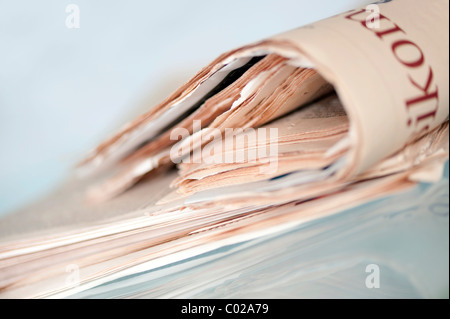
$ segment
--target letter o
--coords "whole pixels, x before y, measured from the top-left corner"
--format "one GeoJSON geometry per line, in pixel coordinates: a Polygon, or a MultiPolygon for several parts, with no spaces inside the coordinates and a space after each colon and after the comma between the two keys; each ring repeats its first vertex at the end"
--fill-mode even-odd
{"type": "Polygon", "coordinates": [[[423,64],[425,59],[422,50],[414,43],[408,40],[399,40],[392,44],[392,50],[397,60],[406,66],[413,68],[419,67],[423,64]],[[418,59],[411,61],[406,61],[404,60],[399,56],[397,51],[399,47],[404,46],[404,45],[408,45],[414,47],[412,48],[416,48],[420,55],[418,59]]]}

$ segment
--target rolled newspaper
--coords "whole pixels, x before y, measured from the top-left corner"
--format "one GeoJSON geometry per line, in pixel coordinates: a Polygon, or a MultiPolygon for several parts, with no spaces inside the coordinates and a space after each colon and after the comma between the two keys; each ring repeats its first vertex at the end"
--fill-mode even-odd
{"type": "Polygon", "coordinates": [[[335,89],[350,118],[350,137],[353,146],[350,151],[348,173],[359,174],[377,162],[400,149],[413,140],[435,128],[448,119],[449,111],[449,54],[448,1],[393,0],[350,11],[276,36],[250,47],[239,53],[245,55],[262,50],[277,53],[290,58],[290,62],[298,66],[315,68],[335,89]]]}
{"type": "Polygon", "coordinates": [[[127,125],[117,134],[100,145],[80,166],[87,171],[104,168],[125,158],[125,172],[120,173],[92,193],[95,197],[122,192],[151,170],[170,163],[168,147],[175,143],[169,139],[170,131],[180,126],[190,129],[194,140],[197,132],[190,128],[197,118],[223,129],[224,125],[247,127],[258,127],[324,95],[333,87],[348,116],[350,123],[348,135],[329,152],[347,151],[334,177],[350,179],[363,173],[373,166],[448,120],[449,108],[449,54],[449,1],[394,0],[380,2],[295,29],[223,54],[160,104],[127,125]],[[256,107],[265,104],[270,94],[279,102],[260,109],[256,107]],[[248,113],[230,113],[235,109],[247,107],[248,113]],[[216,89],[223,83],[229,85],[222,91],[216,89]],[[220,115],[229,118],[219,122],[220,115]]]}
{"type": "MultiPolygon", "coordinates": [[[[157,269],[170,270],[171,265],[179,266],[195,257],[218,249],[272,235],[279,239],[282,232],[379,197],[405,190],[420,180],[428,180],[440,174],[439,167],[448,155],[448,46],[448,0],[393,0],[350,11],[223,54],[165,100],[126,126],[114,136],[100,145],[81,165],[86,169],[97,170],[109,168],[113,175],[96,193],[100,197],[118,194],[156,168],[174,164],[180,157],[169,156],[176,142],[169,137],[177,130],[189,132],[180,142],[199,148],[204,147],[203,135],[237,127],[278,129],[277,136],[267,135],[258,149],[265,149],[274,139],[279,145],[279,170],[265,175],[258,173],[262,162],[228,163],[181,163],[178,171],[160,175],[101,205],[93,205],[85,201],[85,189],[98,177],[69,183],[38,205],[34,205],[9,220],[3,219],[0,228],[2,236],[19,228],[23,231],[0,245],[0,298],[67,297],[86,291],[88,296],[99,288],[111,296],[117,288],[130,288],[124,280],[138,274],[152,274],[158,277],[157,269]],[[183,192],[169,192],[170,182],[179,187],[183,192]],[[206,127],[194,128],[199,119],[206,127]]],[[[366,207],[346,219],[334,219],[313,230],[315,243],[318,230],[329,240],[335,240],[333,233],[342,233],[355,242],[354,227],[366,219],[372,221],[394,220],[394,230],[398,234],[398,221],[390,209],[367,213],[366,207]]],[[[418,199],[417,205],[431,194],[437,212],[424,215],[437,217],[435,224],[442,225],[440,207],[445,207],[445,193],[435,193],[435,187],[418,199]]],[[[251,142],[260,138],[252,135],[244,144],[230,146],[231,153],[252,148],[251,142]]],[[[163,289],[152,289],[157,294],[164,293],[171,284],[163,279],[163,289]]],[[[273,259],[273,253],[265,237],[263,250],[273,259]]],[[[411,219],[411,205],[403,205],[400,210],[411,219]]],[[[363,223],[362,233],[375,228],[363,223]]],[[[436,253],[445,256],[445,249],[437,249],[436,253]]],[[[436,230],[427,223],[427,233],[436,230]]],[[[382,205],[399,201],[397,197],[382,205]]],[[[223,154],[230,154],[225,144],[223,154]]],[[[424,219],[412,219],[415,224],[424,219]]]]}

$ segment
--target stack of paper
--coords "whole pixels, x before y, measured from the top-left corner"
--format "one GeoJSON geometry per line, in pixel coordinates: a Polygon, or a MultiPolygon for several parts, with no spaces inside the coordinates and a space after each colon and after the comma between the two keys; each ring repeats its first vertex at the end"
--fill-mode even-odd
{"type": "Polygon", "coordinates": [[[173,264],[225,247],[285,232],[311,221],[330,216],[344,209],[410,188],[421,181],[435,182],[440,179],[448,154],[448,28],[448,1],[436,1],[429,5],[417,0],[407,2],[414,14],[405,13],[406,0],[399,0],[378,5],[383,14],[378,27],[368,27],[366,9],[345,13],[223,54],[162,102],[124,127],[90,153],[77,169],[82,178],[70,181],[50,197],[2,222],[3,242],[0,246],[0,292],[7,297],[53,297],[70,296],[128,276],[173,264]],[[428,22],[419,25],[416,20],[428,22]]]}

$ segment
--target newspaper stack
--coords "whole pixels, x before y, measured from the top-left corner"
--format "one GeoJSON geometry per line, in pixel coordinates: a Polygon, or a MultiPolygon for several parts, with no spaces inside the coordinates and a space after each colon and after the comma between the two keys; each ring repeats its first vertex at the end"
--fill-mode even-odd
{"type": "Polygon", "coordinates": [[[223,54],[162,102],[124,127],[90,153],[77,169],[83,178],[68,183],[48,198],[2,222],[5,238],[0,246],[0,293],[6,297],[66,297],[130,275],[168,265],[227,246],[281,232],[368,201],[408,189],[420,182],[434,182],[440,179],[448,154],[448,85],[448,1],[397,0],[374,6],[380,10],[357,9],[223,54]],[[74,267],[79,270],[77,280],[67,283],[68,271],[74,267]],[[7,236],[13,228],[14,236],[7,236]]]}

